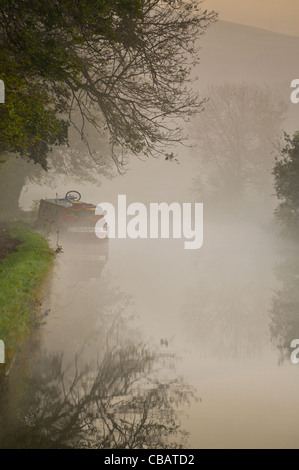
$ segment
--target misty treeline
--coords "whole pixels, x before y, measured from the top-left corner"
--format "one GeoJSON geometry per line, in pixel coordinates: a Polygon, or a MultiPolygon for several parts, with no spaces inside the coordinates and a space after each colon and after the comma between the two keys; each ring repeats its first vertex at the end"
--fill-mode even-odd
{"type": "MultiPolygon", "coordinates": [[[[299,338],[299,303],[298,290],[299,268],[299,131],[291,137],[283,131],[287,105],[276,96],[269,87],[246,83],[228,83],[210,86],[206,92],[208,99],[203,113],[199,114],[192,122],[191,134],[196,144],[194,152],[199,163],[200,173],[195,179],[195,190],[198,197],[209,204],[210,214],[213,207],[219,208],[226,220],[240,225],[247,224],[247,231],[258,222],[262,226],[280,233],[283,250],[283,260],[276,265],[275,274],[280,286],[274,294],[269,314],[270,334],[274,345],[279,351],[279,361],[290,360],[292,339],[299,338]],[[274,223],[268,224],[274,212],[274,223]]],[[[221,315],[217,315],[217,309],[205,304],[205,298],[201,298],[201,312],[199,316],[197,304],[193,309],[189,305],[188,316],[194,332],[194,320],[201,328],[200,332],[205,336],[203,326],[208,318],[209,330],[212,326],[217,330],[221,321],[221,315]]],[[[233,294],[229,295],[226,288],[225,293],[228,297],[228,308],[235,321],[224,324],[229,329],[245,325],[239,314],[239,304],[234,316],[233,294]]],[[[261,339],[249,322],[255,320],[253,311],[246,322],[246,335],[250,338],[250,348],[261,339]]],[[[243,332],[233,338],[242,338],[242,348],[244,351],[245,337],[243,332]]],[[[234,354],[238,345],[238,340],[234,339],[234,354]]],[[[225,349],[220,341],[219,346],[223,355],[225,349]]],[[[250,298],[242,310],[246,311],[250,302],[250,298]]],[[[247,299],[247,288],[241,298],[247,299]]],[[[219,221],[219,210],[217,211],[217,221],[219,221]]],[[[197,339],[199,334],[197,329],[195,334],[197,339]]],[[[220,314],[224,310],[221,305],[220,314]]]]}
{"type": "Polygon", "coordinates": [[[231,207],[238,202],[243,202],[251,198],[264,199],[270,198],[274,190],[273,185],[272,171],[275,157],[274,153],[276,141],[281,137],[287,106],[268,87],[245,83],[227,83],[220,85],[211,85],[206,92],[208,99],[204,111],[193,120],[191,132],[196,144],[195,151],[200,164],[200,174],[196,181],[196,190],[204,199],[227,201],[231,207]]]}
{"type": "Polygon", "coordinates": [[[288,106],[268,87],[246,83],[226,83],[221,85],[212,85],[206,91],[207,100],[203,112],[192,120],[191,135],[196,144],[195,151],[200,168],[200,173],[195,181],[195,190],[202,199],[225,202],[231,207],[237,204],[242,204],[252,200],[260,204],[263,199],[275,202],[275,196],[280,201],[275,211],[276,218],[290,233],[298,231],[299,191],[299,131],[292,138],[283,131],[284,123],[288,106]]]}

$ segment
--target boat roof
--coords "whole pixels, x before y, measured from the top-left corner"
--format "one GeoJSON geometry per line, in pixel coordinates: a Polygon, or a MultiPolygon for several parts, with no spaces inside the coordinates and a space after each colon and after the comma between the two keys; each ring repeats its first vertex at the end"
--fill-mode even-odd
{"type": "Polygon", "coordinates": [[[93,208],[97,207],[94,204],[82,202],[83,201],[74,202],[76,201],[70,201],[66,199],[43,199],[43,201],[57,205],[67,208],[68,208],[79,205],[83,206],[87,206],[93,208]]]}

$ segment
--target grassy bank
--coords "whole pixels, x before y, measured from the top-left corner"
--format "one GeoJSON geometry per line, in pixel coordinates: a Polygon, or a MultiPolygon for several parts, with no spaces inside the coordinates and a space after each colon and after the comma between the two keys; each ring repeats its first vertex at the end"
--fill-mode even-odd
{"type": "Polygon", "coordinates": [[[38,234],[30,229],[29,225],[17,222],[8,224],[9,235],[22,243],[16,247],[16,251],[0,261],[0,338],[5,342],[6,364],[6,368],[8,366],[18,348],[22,343],[28,334],[34,322],[36,309],[38,305],[40,289],[53,262],[53,252],[49,247],[46,241],[38,234]]]}

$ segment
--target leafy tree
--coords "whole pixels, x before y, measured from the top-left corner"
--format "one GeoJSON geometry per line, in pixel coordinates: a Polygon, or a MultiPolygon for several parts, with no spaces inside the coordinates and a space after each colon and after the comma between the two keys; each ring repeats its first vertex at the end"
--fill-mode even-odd
{"type": "Polygon", "coordinates": [[[281,151],[280,157],[277,157],[273,172],[275,180],[275,188],[277,196],[282,201],[278,206],[275,213],[279,221],[285,225],[287,229],[297,234],[299,230],[299,131],[297,131],[292,138],[285,133],[285,144],[281,151]]]}
{"type": "Polygon", "coordinates": [[[45,3],[38,0],[2,0],[0,6],[0,78],[5,81],[7,92],[6,104],[1,108],[0,147],[1,151],[18,152],[47,168],[47,154],[52,145],[65,143],[67,127],[71,123],[77,128],[83,141],[89,146],[85,128],[88,122],[98,130],[102,130],[101,117],[109,133],[113,150],[112,157],[118,166],[123,165],[115,150],[120,147],[136,154],[156,155],[163,152],[165,146],[181,139],[180,127],[173,122],[173,118],[185,117],[201,109],[201,100],[188,87],[190,67],[198,57],[194,44],[210,23],[216,19],[216,13],[202,10],[190,0],[57,0],[45,3]],[[79,125],[74,117],[79,114],[82,119],[79,125]]]}
{"type": "Polygon", "coordinates": [[[1,49],[0,54],[1,79],[5,81],[6,102],[0,106],[0,153],[7,152],[20,154],[31,159],[36,163],[40,163],[43,168],[47,169],[46,158],[48,153],[52,145],[57,144],[61,145],[67,143],[67,132],[68,124],[66,120],[56,116],[59,109],[58,104],[45,89],[42,83],[40,83],[35,79],[30,80],[23,77],[22,70],[14,63],[12,58],[7,59],[5,50],[1,49]]]}

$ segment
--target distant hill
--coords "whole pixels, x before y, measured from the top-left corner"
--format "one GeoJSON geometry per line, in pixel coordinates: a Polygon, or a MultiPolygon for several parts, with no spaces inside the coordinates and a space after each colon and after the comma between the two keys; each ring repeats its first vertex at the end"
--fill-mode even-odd
{"type": "Polygon", "coordinates": [[[290,102],[291,89],[290,84],[294,78],[299,78],[299,37],[293,37],[243,25],[223,21],[219,21],[208,29],[206,35],[201,38],[200,64],[196,70],[199,80],[200,90],[204,90],[209,83],[237,82],[252,82],[263,85],[267,84],[289,104],[288,127],[289,132],[299,128],[299,104],[295,105],[290,102]]]}

